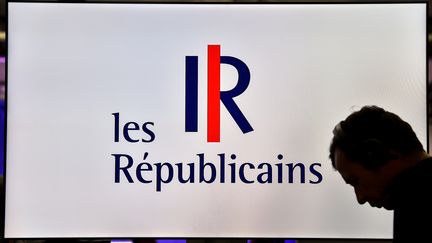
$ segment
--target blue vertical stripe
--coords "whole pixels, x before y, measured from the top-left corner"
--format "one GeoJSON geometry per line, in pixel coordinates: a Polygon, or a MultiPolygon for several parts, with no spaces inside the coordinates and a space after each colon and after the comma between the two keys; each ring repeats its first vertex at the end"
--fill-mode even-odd
{"type": "Polygon", "coordinates": [[[188,132],[198,132],[198,56],[186,56],[186,63],[185,84],[186,82],[185,89],[185,131],[188,132]]]}

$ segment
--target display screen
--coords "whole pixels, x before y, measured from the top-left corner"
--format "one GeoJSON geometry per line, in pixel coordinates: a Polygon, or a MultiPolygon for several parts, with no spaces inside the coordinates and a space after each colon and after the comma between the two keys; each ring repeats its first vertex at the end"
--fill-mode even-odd
{"type": "Polygon", "coordinates": [[[36,3],[8,2],[6,186],[5,237],[12,238],[85,237],[255,237],[308,238],[392,238],[392,212],[358,204],[353,191],[332,167],[328,151],[334,125],[365,105],[377,105],[397,114],[411,125],[422,143],[427,148],[426,67],[426,4],[180,4],[36,3]]]}

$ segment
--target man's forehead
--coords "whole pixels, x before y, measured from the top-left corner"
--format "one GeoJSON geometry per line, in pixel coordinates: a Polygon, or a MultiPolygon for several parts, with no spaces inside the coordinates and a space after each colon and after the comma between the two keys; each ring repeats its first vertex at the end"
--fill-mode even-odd
{"type": "Polygon", "coordinates": [[[345,154],[342,150],[338,149],[336,149],[335,152],[335,168],[339,173],[342,177],[346,183],[349,183],[351,177],[350,172],[351,174],[351,170],[352,162],[348,160],[345,154]]]}
{"type": "Polygon", "coordinates": [[[335,153],[335,169],[340,172],[340,171],[345,169],[347,165],[348,162],[346,156],[344,152],[338,148],[336,148],[335,153]]]}

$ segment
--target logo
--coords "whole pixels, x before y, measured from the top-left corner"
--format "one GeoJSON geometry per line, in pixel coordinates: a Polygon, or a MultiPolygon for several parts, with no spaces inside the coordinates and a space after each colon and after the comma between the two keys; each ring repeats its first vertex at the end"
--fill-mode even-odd
{"type": "MultiPolygon", "coordinates": [[[[208,51],[207,80],[208,84],[207,97],[207,142],[220,142],[220,103],[222,102],[228,111],[243,133],[247,133],[254,130],[235,102],[234,98],[242,94],[248,87],[250,80],[250,72],[246,64],[238,58],[230,56],[220,56],[220,45],[208,45],[208,51]],[[220,64],[225,64],[233,66],[238,71],[238,79],[237,84],[232,90],[224,91],[220,90],[220,64]]],[[[185,63],[185,81],[186,85],[185,102],[185,132],[198,132],[198,56],[186,56],[185,63]]]]}

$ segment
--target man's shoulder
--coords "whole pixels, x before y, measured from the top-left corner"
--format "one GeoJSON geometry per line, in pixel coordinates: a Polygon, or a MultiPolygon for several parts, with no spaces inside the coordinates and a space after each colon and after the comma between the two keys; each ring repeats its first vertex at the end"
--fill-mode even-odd
{"type": "Polygon", "coordinates": [[[412,168],[402,174],[399,180],[398,197],[398,201],[394,211],[394,242],[417,242],[416,240],[424,239],[424,237],[429,237],[429,233],[432,226],[432,158],[428,158],[420,162],[412,168]]]}

